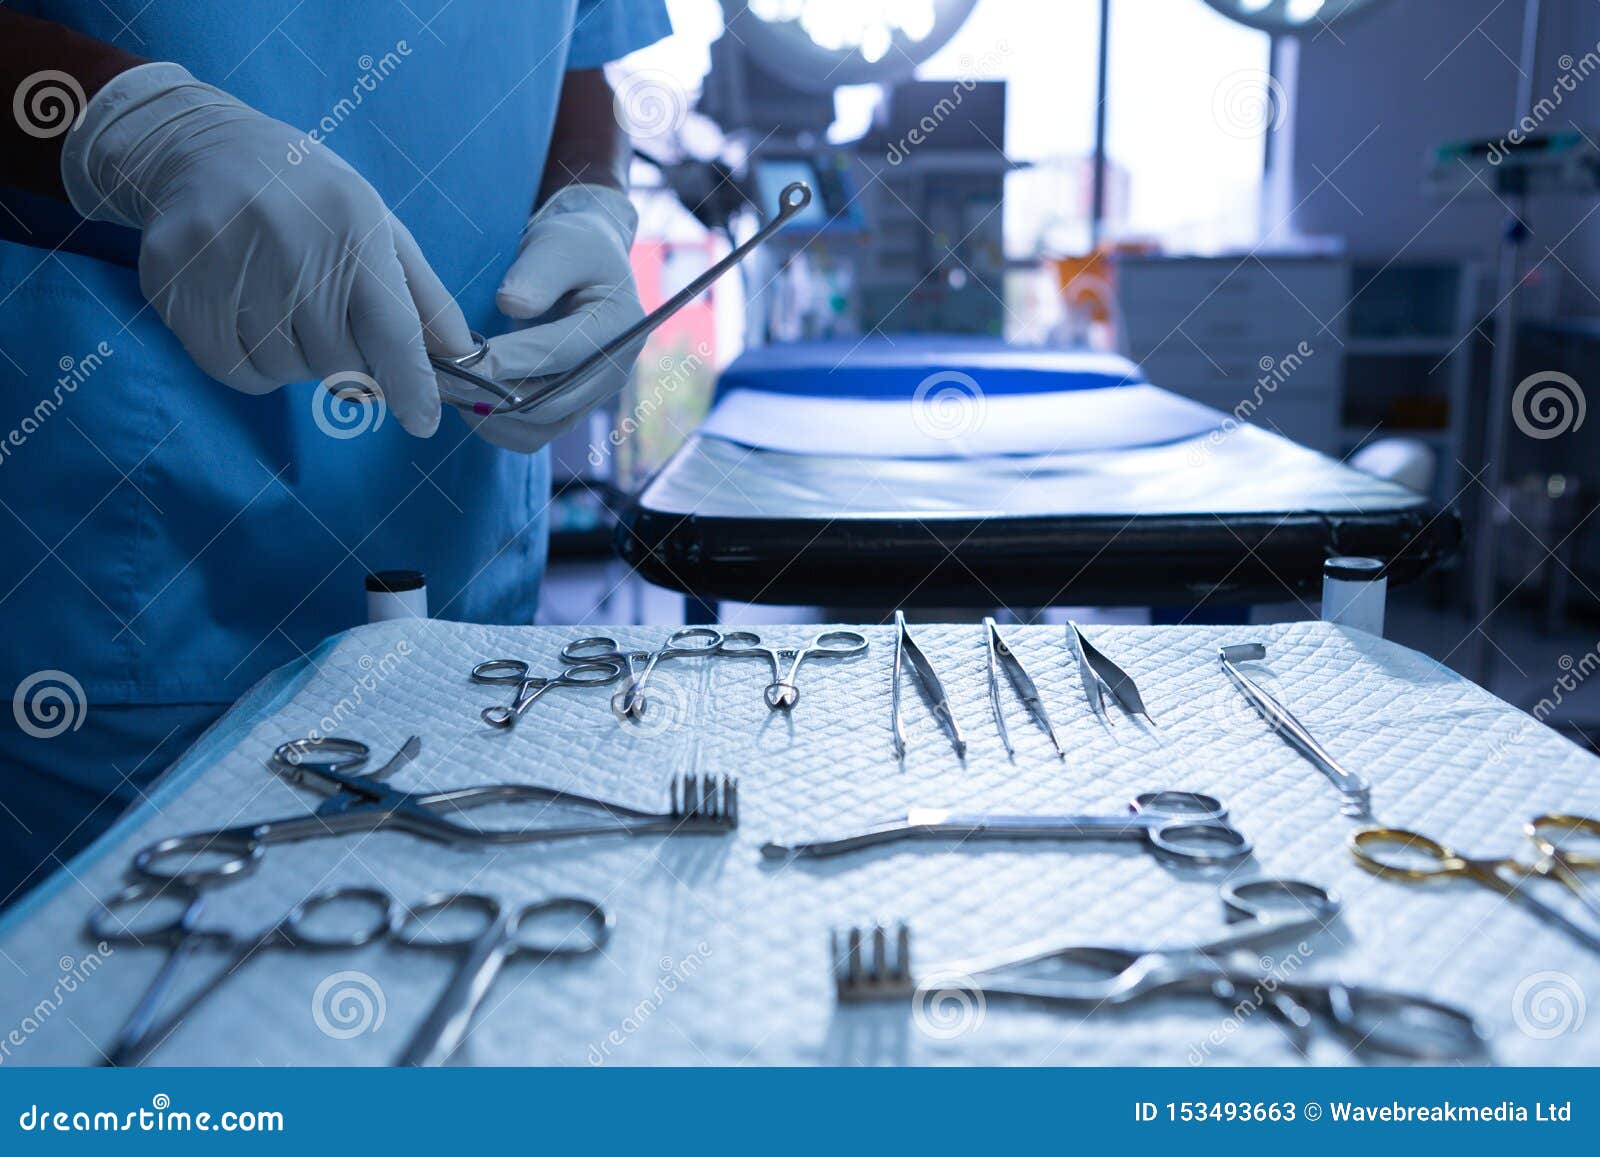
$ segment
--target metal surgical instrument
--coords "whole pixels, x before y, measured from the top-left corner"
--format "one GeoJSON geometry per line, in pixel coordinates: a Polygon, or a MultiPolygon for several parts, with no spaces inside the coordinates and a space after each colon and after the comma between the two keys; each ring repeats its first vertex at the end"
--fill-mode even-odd
{"type": "Polygon", "coordinates": [[[770,709],[790,710],[798,703],[799,691],[796,680],[802,663],[808,658],[825,659],[842,659],[864,653],[869,645],[865,636],[853,630],[835,630],[820,633],[800,647],[771,647],[763,645],[760,636],[752,632],[738,631],[724,634],[717,653],[730,657],[756,657],[768,659],[772,670],[772,682],[764,689],[764,700],[770,709]]]}
{"type": "Polygon", "coordinates": [[[1008,754],[1014,757],[1015,753],[1004,718],[1000,697],[999,668],[1004,667],[1007,676],[1018,696],[1050,739],[1059,757],[1065,759],[1065,753],[1044,706],[1036,685],[1021,662],[1001,635],[994,617],[986,617],[983,621],[985,635],[989,692],[997,729],[1008,754]]]}
{"type": "Polygon", "coordinates": [[[965,759],[967,745],[958,722],[955,718],[945,689],[930,661],[909,633],[903,612],[897,609],[894,616],[895,646],[892,674],[891,726],[896,757],[904,759],[907,747],[901,711],[901,680],[903,664],[908,661],[930,709],[948,731],[955,751],[959,758],[965,759]]]}
{"type": "Polygon", "coordinates": [[[1237,663],[1265,659],[1266,644],[1257,642],[1225,646],[1219,648],[1219,661],[1224,672],[1243,694],[1263,719],[1292,747],[1322,772],[1343,796],[1342,813],[1351,816],[1370,815],[1372,787],[1364,777],[1343,768],[1284,706],[1238,667],[1237,663]]]}
{"type": "Polygon", "coordinates": [[[763,845],[762,854],[769,859],[832,856],[912,839],[1003,840],[1140,840],[1153,852],[1192,866],[1232,865],[1245,860],[1252,852],[1250,841],[1228,822],[1227,808],[1212,796],[1183,791],[1163,790],[1141,794],[1129,806],[1128,814],[1032,815],[959,814],[940,809],[913,808],[903,817],[883,821],[858,832],[837,837],[763,845]]]}
{"type": "Polygon", "coordinates": [[[1129,1006],[1150,997],[1200,994],[1237,1010],[1261,1003],[1304,1052],[1312,1012],[1326,1021],[1351,1049],[1419,1060],[1462,1060],[1482,1054],[1486,1040],[1472,1017],[1460,1008],[1418,995],[1362,985],[1311,981],[1277,975],[1257,957],[1261,949],[1281,941],[1297,942],[1324,929],[1341,910],[1338,896],[1317,885],[1298,880],[1256,879],[1223,887],[1225,912],[1239,923],[1225,935],[1195,946],[1149,950],[1063,943],[1053,938],[1036,940],[1008,950],[935,966],[920,977],[912,968],[909,927],[853,927],[830,935],[830,952],[837,999],[844,1003],[889,999],[939,1000],[938,994],[954,992],[1064,1004],[1091,1010],[1129,1006]]]}
{"type": "Polygon", "coordinates": [[[334,794],[312,813],[165,838],[136,853],[132,871],[145,879],[197,887],[249,873],[259,865],[267,845],[392,828],[448,843],[471,845],[508,845],[605,834],[669,834],[732,830],[737,824],[737,781],[693,774],[672,781],[670,811],[653,813],[545,786],[501,783],[423,792],[400,791],[381,781],[417,756],[421,741],[413,735],[381,768],[360,775],[351,772],[366,762],[370,750],[360,741],[336,737],[293,740],[279,746],[273,754],[272,768],[293,781],[334,788],[334,794]],[[483,829],[457,822],[445,816],[479,806],[539,804],[530,827],[483,829]],[[586,821],[562,823],[545,818],[553,805],[599,815],[586,821]]]}
{"type": "Polygon", "coordinates": [[[1600,868],[1600,855],[1577,853],[1562,847],[1562,838],[1581,835],[1590,839],[1600,838],[1600,820],[1552,812],[1534,818],[1524,825],[1524,832],[1539,851],[1540,859],[1530,864],[1511,857],[1468,857],[1425,835],[1405,829],[1374,827],[1351,834],[1349,848],[1361,866],[1380,878],[1412,882],[1462,877],[1518,900],[1543,919],[1558,926],[1593,951],[1600,952],[1600,934],[1581,927],[1555,909],[1527,893],[1522,886],[1532,879],[1554,879],[1570,890],[1592,914],[1600,915],[1600,901],[1577,873],[1600,868]]]}
{"type": "Polygon", "coordinates": [[[433,1066],[445,1064],[464,1041],[475,1013],[491,989],[503,966],[514,957],[525,956],[537,963],[592,954],[602,949],[615,926],[612,916],[592,900],[562,896],[511,909],[493,896],[476,893],[454,893],[432,896],[411,911],[396,942],[411,947],[449,951],[459,958],[449,983],[398,1059],[398,1065],[433,1066]],[[475,919],[478,926],[459,927],[462,912],[475,919]]]}
{"type": "Polygon", "coordinates": [[[584,662],[569,664],[559,675],[547,677],[533,676],[529,664],[521,660],[497,659],[479,663],[472,669],[470,677],[474,683],[489,685],[515,685],[517,689],[511,706],[499,705],[484,708],[480,714],[485,723],[498,728],[512,728],[537,699],[553,687],[603,686],[614,682],[621,677],[624,668],[616,662],[584,662]]]}
{"type": "Polygon", "coordinates": [[[1086,696],[1093,714],[1109,725],[1111,718],[1105,707],[1105,699],[1110,698],[1129,714],[1142,719],[1152,727],[1157,726],[1147,711],[1134,680],[1120,666],[1091,644],[1076,623],[1069,620],[1066,632],[1067,644],[1076,661],[1086,696]]]}
{"type": "Polygon", "coordinates": [[[282,919],[253,935],[242,936],[224,929],[199,927],[205,902],[199,889],[180,883],[132,885],[93,912],[88,927],[94,939],[119,944],[166,945],[168,955],[104,1057],[110,1066],[138,1065],[166,1040],[195,1008],[259,953],[275,949],[323,951],[355,949],[390,935],[399,927],[402,915],[399,905],[385,892],[371,887],[343,887],[321,892],[297,904],[282,919]],[[200,948],[214,948],[227,954],[224,966],[161,1021],[156,1021],[182,967],[200,948]]]}
{"type": "Polygon", "coordinates": [[[612,705],[618,716],[637,719],[643,715],[647,706],[644,689],[657,664],[664,659],[711,654],[717,652],[723,641],[723,635],[710,627],[686,627],[673,632],[656,651],[623,651],[615,639],[608,636],[595,636],[576,640],[564,646],[559,656],[566,663],[610,662],[626,666],[630,677],[626,687],[613,696],[612,705]],[[635,666],[639,661],[645,664],[641,671],[635,666]]]}
{"type": "MultiPolygon", "coordinates": [[[[454,357],[429,356],[435,369],[494,395],[496,402],[469,399],[440,391],[443,401],[480,416],[521,412],[561,396],[633,344],[641,341],[741,262],[810,204],[813,194],[805,182],[793,182],[779,192],[776,214],[748,238],[650,313],[609,340],[571,367],[557,374],[529,377],[506,384],[479,373],[473,368],[487,356],[488,342],[479,332],[470,334],[476,347],[467,354],[454,357]]],[[[378,388],[345,382],[330,389],[341,399],[365,402],[377,400],[382,394],[378,388]]]]}

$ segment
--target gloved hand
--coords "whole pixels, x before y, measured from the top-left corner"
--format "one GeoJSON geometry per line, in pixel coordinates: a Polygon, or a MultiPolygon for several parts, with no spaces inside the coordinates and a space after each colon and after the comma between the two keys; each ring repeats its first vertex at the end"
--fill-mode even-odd
{"type": "Polygon", "coordinates": [[[395,419],[412,435],[430,436],[439,424],[438,383],[426,353],[462,354],[472,347],[465,320],[404,226],[392,216],[376,191],[344,161],[287,124],[269,118],[170,63],[153,63],[121,73],[96,94],[63,144],[62,175],[70,200],[82,216],[142,228],[139,268],[141,290],[203,371],[232,388],[254,394],[348,370],[375,378],[395,419]]]}
{"type": "MultiPolygon", "coordinates": [[[[508,384],[525,377],[550,375],[571,368],[643,316],[628,257],[638,217],[626,194],[604,186],[577,184],[562,188],[547,200],[525,227],[517,256],[498,289],[496,304],[506,316],[524,321],[554,312],[558,317],[489,340],[487,355],[473,369],[508,384]]],[[[533,452],[579,422],[591,409],[626,386],[634,360],[645,342],[641,340],[611,358],[563,396],[521,412],[466,418],[487,441],[512,451],[533,452]]],[[[494,397],[447,377],[446,388],[470,399],[494,402],[494,397]]]]}

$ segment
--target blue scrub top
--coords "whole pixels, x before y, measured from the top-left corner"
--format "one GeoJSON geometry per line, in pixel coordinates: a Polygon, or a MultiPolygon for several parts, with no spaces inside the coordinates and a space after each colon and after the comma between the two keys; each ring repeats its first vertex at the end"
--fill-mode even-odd
{"type": "MultiPolygon", "coordinates": [[[[79,681],[92,703],[230,702],[266,670],[305,653],[326,635],[365,621],[364,574],[393,567],[425,570],[433,615],[482,622],[532,622],[546,553],[547,455],[515,456],[476,439],[448,406],[437,437],[411,439],[391,417],[370,429],[362,411],[341,422],[315,384],[292,385],[263,398],[239,394],[202,375],[139,293],[132,231],[80,222],[61,206],[7,191],[0,200],[0,525],[0,597],[5,635],[0,683],[11,688],[39,669],[60,669],[79,681]]],[[[337,4],[282,0],[26,0],[12,5],[152,59],[172,61],[264,112],[320,137],[368,179],[411,232],[475,329],[504,331],[492,301],[537,193],[564,69],[594,68],[670,32],[662,0],[342,0],[337,4]]]]}

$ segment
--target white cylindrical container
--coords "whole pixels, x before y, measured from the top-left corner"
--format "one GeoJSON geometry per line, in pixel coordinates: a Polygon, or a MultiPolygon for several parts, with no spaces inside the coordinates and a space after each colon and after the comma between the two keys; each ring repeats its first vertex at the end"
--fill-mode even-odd
{"type": "Polygon", "coordinates": [[[365,579],[368,619],[369,623],[406,618],[428,618],[428,601],[425,577],[421,572],[413,570],[388,570],[369,574],[365,579]]]}
{"type": "Polygon", "coordinates": [[[1382,561],[1373,558],[1340,556],[1325,560],[1323,571],[1322,620],[1354,628],[1382,637],[1384,629],[1387,588],[1387,579],[1382,561]]]}

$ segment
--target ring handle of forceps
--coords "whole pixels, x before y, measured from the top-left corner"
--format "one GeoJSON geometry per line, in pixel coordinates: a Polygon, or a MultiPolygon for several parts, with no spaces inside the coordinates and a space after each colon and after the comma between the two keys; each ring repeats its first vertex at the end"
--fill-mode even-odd
{"type": "MultiPolygon", "coordinates": [[[[813,193],[805,182],[793,182],[778,193],[776,214],[745,241],[682,288],[659,307],[603,344],[581,362],[558,374],[522,379],[508,391],[503,384],[471,371],[470,366],[484,357],[488,346],[479,335],[473,335],[479,344],[471,353],[455,358],[430,358],[436,368],[495,394],[501,399],[493,404],[446,397],[445,401],[481,416],[520,412],[555,397],[588,377],[596,367],[659,327],[784,226],[811,203],[813,193]],[[532,387],[532,393],[521,397],[523,387],[532,387]]],[[[369,399],[371,394],[352,390],[348,396],[369,399]]]]}

